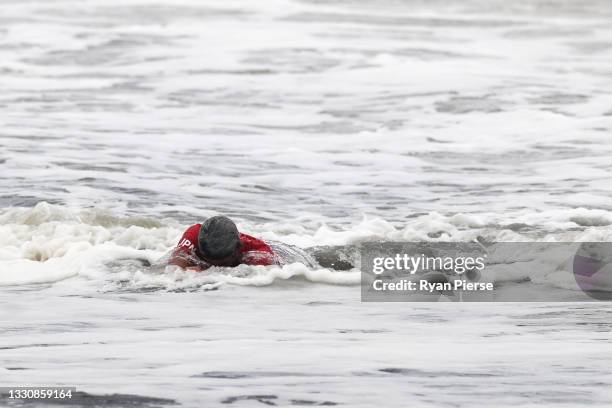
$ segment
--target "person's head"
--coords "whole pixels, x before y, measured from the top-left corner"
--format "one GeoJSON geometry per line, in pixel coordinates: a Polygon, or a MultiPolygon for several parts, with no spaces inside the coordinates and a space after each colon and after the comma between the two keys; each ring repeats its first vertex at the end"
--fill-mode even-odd
{"type": "Polygon", "coordinates": [[[198,237],[198,249],[201,256],[212,265],[221,266],[234,266],[238,263],[238,259],[241,243],[238,230],[234,222],[224,216],[214,216],[203,222],[198,237]]]}

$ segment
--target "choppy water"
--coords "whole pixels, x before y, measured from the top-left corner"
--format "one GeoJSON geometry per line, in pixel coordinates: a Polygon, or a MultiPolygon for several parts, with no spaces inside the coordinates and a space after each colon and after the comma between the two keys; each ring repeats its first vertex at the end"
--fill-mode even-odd
{"type": "Polygon", "coordinates": [[[151,273],[134,258],[154,262],[172,247],[186,226],[219,211],[235,218],[243,231],[303,248],[324,245],[353,245],[366,240],[469,240],[481,235],[489,240],[611,240],[612,106],[612,3],[604,0],[440,1],[127,1],[118,2],[3,1],[0,17],[0,317],[0,383],[6,384],[74,385],[91,395],[129,394],[105,405],[156,404],[140,397],[168,398],[188,406],[222,403],[235,406],[339,404],[349,406],[471,406],[508,405],[559,406],[610,405],[610,308],[605,305],[457,305],[360,304],[357,271],[337,272],[295,264],[280,268],[242,268],[199,275],[177,272],[151,273]]]}

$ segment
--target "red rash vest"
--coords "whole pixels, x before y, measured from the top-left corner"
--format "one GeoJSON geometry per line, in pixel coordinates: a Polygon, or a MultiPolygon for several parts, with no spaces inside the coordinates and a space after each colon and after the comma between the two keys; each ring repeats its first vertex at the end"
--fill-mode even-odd
{"type": "MultiPolygon", "coordinates": [[[[169,263],[180,266],[184,268],[210,266],[206,261],[200,258],[197,254],[196,247],[201,226],[201,224],[194,224],[185,231],[173,253],[169,263]]],[[[240,233],[239,236],[241,242],[240,255],[240,264],[253,265],[271,265],[278,264],[274,252],[270,246],[261,240],[246,234],[240,233]]]]}

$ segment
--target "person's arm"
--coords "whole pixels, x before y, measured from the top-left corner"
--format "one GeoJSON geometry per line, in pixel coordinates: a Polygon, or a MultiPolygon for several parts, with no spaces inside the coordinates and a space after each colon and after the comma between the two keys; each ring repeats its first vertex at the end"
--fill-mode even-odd
{"type": "Polygon", "coordinates": [[[178,266],[184,269],[189,269],[195,266],[195,264],[185,253],[181,248],[175,248],[169,259],[168,264],[178,266]]]}
{"type": "Polygon", "coordinates": [[[196,224],[187,229],[179,241],[172,253],[168,262],[169,265],[174,265],[187,270],[199,272],[206,269],[205,265],[194,257],[192,253],[197,237],[200,225],[196,224]]]}
{"type": "Polygon", "coordinates": [[[199,272],[209,268],[210,265],[197,259],[191,254],[184,251],[179,248],[175,248],[168,261],[168,265],[174,265],[184,269],[188,271],[199,272]]]}
{"type": "Polygon", "coordinates": [[[275,265],[281,264],[276,260],[275,256],[266,252],[262,252],[250,251],[242,254],[242,263],[248,265],[260,265],[264,266],[275,265]]]}

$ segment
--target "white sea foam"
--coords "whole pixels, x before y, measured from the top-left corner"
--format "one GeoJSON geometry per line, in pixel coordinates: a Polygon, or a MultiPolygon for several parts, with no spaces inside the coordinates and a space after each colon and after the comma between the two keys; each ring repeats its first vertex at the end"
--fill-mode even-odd
{"type": "MultiPolygon", "coordinates": [[[[31,208],[13,208],[0,211],[0,284],[7,285],[56,282],[69,278],[80,277],[84,279],[121,280],[119,276],[112,275],[108,264],[124,260],[143,260],[153,264],[175,246],[184,229],[188,226],[171,219],[158,219],[143,217],[122,217],[105,210],[78,210],[42,202],[31,208]]],[[[500,217],[493,214],[471,215],[457,214],[446,217],[435,212],[416,217],[400,226],[378,218],[366,217],[358,223],[345,230],[325,225],[309,228],[296,224],[287,224],[240,222],[241,230],[269,239],[301,247],[358,245],[363,242],[421,241],[470,241],[483,236],[492,241],[604,241],[612,235],[608,227],[590,227],[570,233],[566,231],[544,235],[517,232],[501,228],[498,223],[500,217]]],[[[237,285],[268,285],[280,280],[301,277],[307,281],[336,284],[358,284],[359,273],[332,271],[295,264],[282,267],[249,267],[198,274],[148,274],[145,267],[135,268],[136,273],[124,278],[132,281],[134,289],[147,284],[171,290],[210,283],[225,283],[237,285]]],[[[606,212],[578,209],[515,220],[529,222],[536,227],[535,221],[565,225],[578,216],[586,219],[606,217],[606,212]]],[[[521,273],[521,268],[512,268],[512,273],[495,273],[498,281],[518,281],[532,277],[534,269],[532,265],[521,273]]],[[[511,254],[512,261],[516,261],[525,254],[511,254]]],[[[541,268],[540,276],[546,276],[546,268],[541,268]]],[[[539,255],[533,255],[529,260],[537,259],[539,255]]]]}

